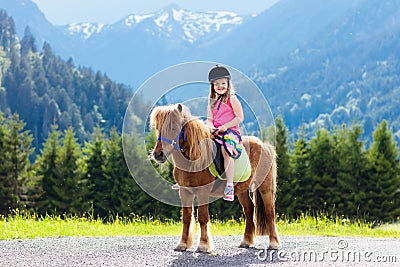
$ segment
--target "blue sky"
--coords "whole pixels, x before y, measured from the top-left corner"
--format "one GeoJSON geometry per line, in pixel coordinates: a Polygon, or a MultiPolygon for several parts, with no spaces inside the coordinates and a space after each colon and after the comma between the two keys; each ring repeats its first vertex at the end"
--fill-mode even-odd
{"type": "Polygon", "coordinates": [[[62,25],[74,22],[86,22],[113,23],[131,14],[147,14],[158,10],[170,4],[175,3],[185,9],[197,11],[231,11],[240,14],[257,14],[268,8],[279,0],[204,0],[144,0],[67,0],[31,0],[35,2],[50,22],[56,25],[62,25]]]}

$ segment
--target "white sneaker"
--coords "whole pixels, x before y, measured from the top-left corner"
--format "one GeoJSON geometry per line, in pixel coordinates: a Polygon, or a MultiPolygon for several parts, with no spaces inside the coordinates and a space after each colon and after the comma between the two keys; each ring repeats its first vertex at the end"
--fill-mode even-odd
{"type": "Polygon", "coordinates": [[[174,184],[170,187],[174,190],[179,190],[180,186],[178,184],[174,184]]]}
{"type": "Polygon", "coordinates": [[[232,186],[226,186],[224,193],[224,195],[223,199],[227,201],[234,201],[234,187],[232,186]]]}

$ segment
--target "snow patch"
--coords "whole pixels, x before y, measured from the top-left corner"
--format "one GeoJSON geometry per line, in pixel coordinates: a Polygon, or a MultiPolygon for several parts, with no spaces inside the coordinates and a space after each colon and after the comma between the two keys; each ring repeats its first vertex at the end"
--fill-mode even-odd
{"type": "Polygon", "coordinates": [[[182,9],[178,10],[180,11],[173,9],[173,16],[174,20],[179,21],[177,22],[181,22],[183,20],[184,14],[182,9]]]}
{"type": "Polygon", "coordinates": [[[84,33],[83,34],[83,38],[86,39],[90,38],[93,34],[101,32],[101,31],[105,25],[105,24],[82,23],[73,23],[68,25],[68,30],[71,35],[74,34],[84,33]]]}
{"type": "Polygon", "coordinates": [[[162,27],[163,27],[166,22],[167,22],[169,15],[168,13],[162,15],[161,16],[154,20],[154,22],[155,22],[157,26],[162,27]]]}
{"type": "Polygon", "coordinates": [[[149,18],[153,17],[155,15],[151,14],[147,14],[149,15],[129,15],[125,20],[125,25],[129,27],[140,23],[149,18]]]}

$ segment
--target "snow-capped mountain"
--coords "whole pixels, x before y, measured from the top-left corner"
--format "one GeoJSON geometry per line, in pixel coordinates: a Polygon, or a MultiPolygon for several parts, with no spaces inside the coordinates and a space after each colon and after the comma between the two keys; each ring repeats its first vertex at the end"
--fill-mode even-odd
{"type": "Polygon", "coordinates": [[[137,87],[153,74],[171,65],[194,59],[203,60],[205,59],[198,57],[198,48],[211,43],[216,42],[242,25],[254,16],[242,16],[232,12],[195,12],[183,9],[176,5],[170,5],[154,13],[140,15],[132,14],[112,24],[77,23],[58,27],[65,37],[70,46],[69,50],[60,51],[61,55],[67,58],[72,57],[76,63],[90,66],[108,73],[112,78],[137,87]]]}
{"type": "Polygon", "coordinates": [[[59,26],[52,25],[45,17],[36,4],[29,0],[0,0],[0,8],[5,8],[10,16],[14,18],[18,35],[22,38],[25,28],[28,24],[36,40],[38,49],[42,48],[43,42],[48,42],[53,50],[64,59],[72,58],[77,65],[85,65],[106,73],[113,79],[130,85],[134,88],[138,87],[142,82],[155,73],[171,65],[190,60],[207,60],[203,57],[200,57],[197,48],[206,46],[224,38],[230,32],[241,26],[254,16],[242,16],[232,12],[195,12],[183,9],[176,5],[170,5],[158,11],[148,14],[132,14],[112,24],[101,24],[82,22],[59,26]]]}
{"type": "Polygon", "coordinates": [[[92,38],[96,35],[100,35],[107,31],[108,34],[122,32],[128,32],[133,29],[137,29],[153,37],[172,39],[190,43],[194,43],[199,40],[212,37],[217,33],[223,34],[230,31],[243,23],[249,16],[241,16],[232,12],[216,12],[212,11],[206,12],[195,12],[183,9],[176,5],[171,5],[163,9],[153,13],[141,15],[132,14],[119,21],[114,24],[109,25],[90,23],[76,23],[68,25],[62,27],[69,35],[76,35],[85,40],[92,38]]]}

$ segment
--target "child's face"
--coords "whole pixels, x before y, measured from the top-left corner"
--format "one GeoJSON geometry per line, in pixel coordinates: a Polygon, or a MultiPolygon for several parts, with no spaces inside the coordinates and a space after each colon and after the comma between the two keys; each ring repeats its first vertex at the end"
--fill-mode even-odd
{"type": "Polygon", "coordinates": [[[228,89],[228,79],[226,78],[220,78],[222,79],[218,79],[214,81],[213,80],[214,90],[215,90],[217,94],[221,95],[225,93],[228,89]]]}

